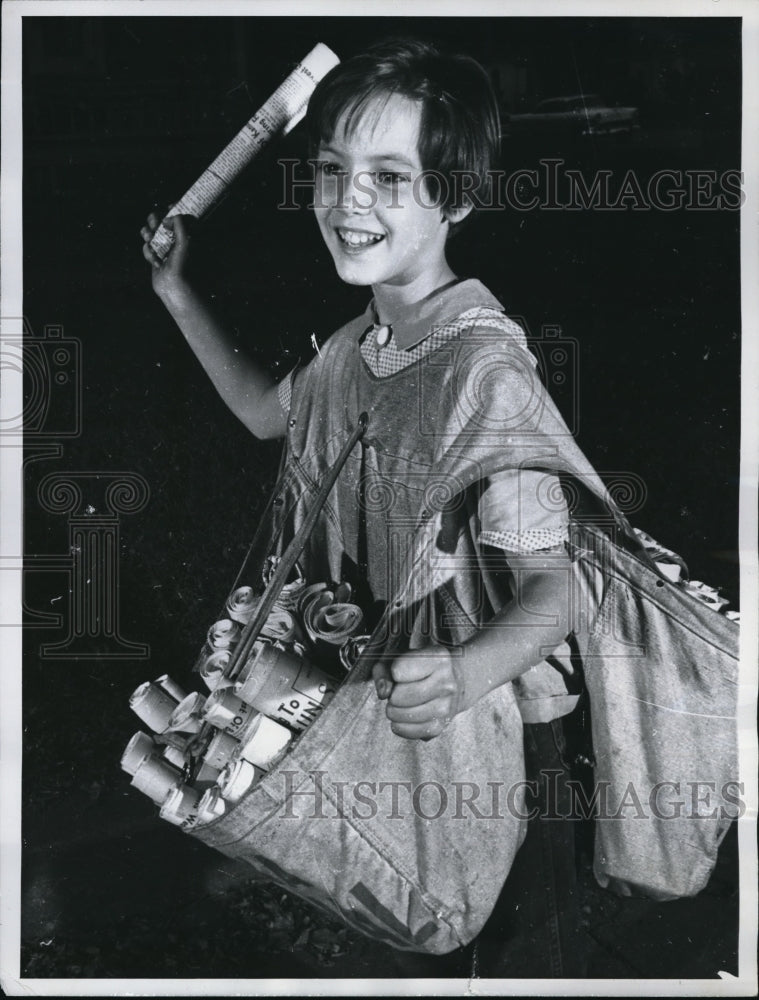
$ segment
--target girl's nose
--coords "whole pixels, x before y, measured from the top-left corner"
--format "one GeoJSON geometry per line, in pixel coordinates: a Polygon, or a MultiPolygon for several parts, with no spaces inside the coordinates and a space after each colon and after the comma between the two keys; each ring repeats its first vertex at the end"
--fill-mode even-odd
{"type": "Polygon", "coordinates": [[[348,175],[350,179],[346,185],[345,196],[343,207],[350,211],[357,212],[365,212],[374,208],[377,203],[377,194],[373,174],[369,171],[363,170],[348,175]]]}
{"type": "Polygon", "coordinates": [[[346,171],[326,177],[321,192],[322,197],[327,205],[345,212],[363,214],[374,208],[377,203],[377,195],[373,175],[368,171],[361,171],[353,172],[346,171]]]}

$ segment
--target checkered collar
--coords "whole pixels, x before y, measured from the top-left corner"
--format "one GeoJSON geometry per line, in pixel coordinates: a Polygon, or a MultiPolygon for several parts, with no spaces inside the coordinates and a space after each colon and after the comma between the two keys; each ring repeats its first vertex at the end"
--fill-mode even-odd
{"type": "MultiPolygon", "coordinates": [[[[457,279],[409,307],[391,326],[394,342],[400,348],[408,351],[420,344],[437,328],[451,321],[464,312],[476,307],[486,307],[503,311],[503,306],[478,279],[457,279]]],[[[379,323],[373,298],[365,311],[364,317],[369,325],[368,329],[361,328],[364,333],[379,323]]]]}

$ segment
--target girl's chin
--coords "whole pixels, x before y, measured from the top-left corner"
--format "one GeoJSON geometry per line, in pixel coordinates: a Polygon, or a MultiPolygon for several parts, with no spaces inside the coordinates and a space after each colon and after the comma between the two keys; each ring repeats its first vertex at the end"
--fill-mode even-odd
{"type": "Polygon", "coordinates": [[[338,275],[344,282],[352,285],[363,286],[368,286],[374,284],[378,277],[372,274],[371,269],[359,265],[351,261],[347,261],[343,258],[333,258],[338,275]]]}

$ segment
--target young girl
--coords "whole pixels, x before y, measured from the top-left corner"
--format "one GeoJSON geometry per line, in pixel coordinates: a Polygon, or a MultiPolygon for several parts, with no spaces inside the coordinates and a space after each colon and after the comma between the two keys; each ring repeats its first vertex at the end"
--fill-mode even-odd
{"type": "MultiPolygon", "coordinates": [[[[316,88],[306,119],[316,170],[313,212],[341,280],[372,288],[366,311],[340,329],[309,364],[277,384],[244,350],[188,278],[192,220],[178,215],[170,220],[176,242],[164,262],[148,246],[160,219],[152,213],[142,231],[145,257],[152,263],[152,284],[230,409],[258,438],[285,438],[293,493],[318,483],[363,412],[369,415],[367,432],[349,457],[303,555],[306,579],[349,581],[371,626],[400,590],[404,559],[416,527],[438,512],[435,566],[394,622],[402,639],[396,656],[373,667],[377,696],[385,701],[390,739],[431,740],[500,685],[513,684],[524,722],[527,778],[537,780],[537,812],[546,811],[549,774],[553,808],[564,814],[570,761],[564,730],[573,730],[581,688],[576,653],[579,629],[591,620],[604,583],[568,545],[570,515],[559,484],[563,472],[584,480],[598,496],[604,489],[540,386],[523,331],[505,316],[501,305],[479,281],[457,278],[447,261],[448,242],[484,196],[498,153],[498,109],[485,71],[469,57],[445,55],[421,41],[391,41],[338,65],[316,88]],[[569,603],[579,588],[587,601],[581,622],[569,603]]],[[[494,914],[478,941],[476,972],[482,976],[584,974],[571,823],[533,819],[494,914]]],[[[469,950],[448,960],[410,957],[402,967],[415,975],[472,974],[469,950]]]]}

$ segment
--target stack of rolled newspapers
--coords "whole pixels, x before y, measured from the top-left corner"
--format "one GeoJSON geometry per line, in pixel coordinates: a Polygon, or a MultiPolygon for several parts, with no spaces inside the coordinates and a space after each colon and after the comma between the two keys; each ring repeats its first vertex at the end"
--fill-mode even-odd
{"type": "MultiPolygon", "coordinates": [[[[344,583],[332,589],[322,583],[308,586],[296,566],[294,577],[282,590],[246,656],[234,656],[246,625],[254,615],[262,596],[251,586],[237,586],[226,601],[225,615],[209,627],[205,643],[195,667],[209,693],[187,692],[166,674],[140,685],[131,695],[130,706],[149,730],[134,733],[121,758],[122,768],[132,776],[132,785],[159,805],[161,818],[186,830],[214,821],[258,783],[286,754],[289,747],[331,701],[341,681],[356,663],[369,637],[361,633],[364,621],[361,609],[350,601],[351,587],[344,583]]],[[[277,565],[270,561],[264,573],[264,585],[277,565]]]]}

